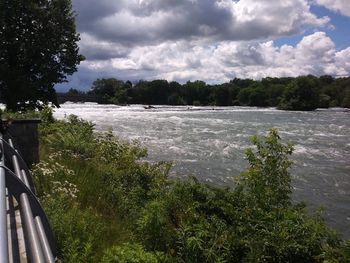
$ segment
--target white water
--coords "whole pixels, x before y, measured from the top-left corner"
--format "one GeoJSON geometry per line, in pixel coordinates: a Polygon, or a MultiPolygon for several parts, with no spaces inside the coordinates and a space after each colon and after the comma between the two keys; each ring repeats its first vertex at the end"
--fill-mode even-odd
{"type": "Polygon", "coordinates": [[[244,159],[244,150],[251,145],[249,139],[253,135],[265,135],[270,128],[277,128],[283,140],[295,144],[293,158],[294,164],[292,170],[294,193],[294,200],[299,201],[304,201],[312,208],[321,206],[325,208],[325,217],[328,223],[342,232],[346,237],[350,237],[350,116],[350,112],[345,112],[341,109],[324,110],[312,112],[291,112],[281,111],[271,108],[264,109],[241,107],[186,107],[156,106],[156,109],[147,110],[141,105],[137,105],[122,107],[112,105],[80,104],[67,103],[55,111],[55,117],[62,118],[66,115],[73,114],[77,115],[96,124],[96,130],[106,130],[110,128],[120,137],[131,140],[136,139],[142,142],[149,150],[149,160],[154,161],[166,160],[174,163],[172,172],[173,176],[181,176],[194,175],[203,181],[223,186],[230,186],[232,176],[236,176],[248,165],[244,159]]]}

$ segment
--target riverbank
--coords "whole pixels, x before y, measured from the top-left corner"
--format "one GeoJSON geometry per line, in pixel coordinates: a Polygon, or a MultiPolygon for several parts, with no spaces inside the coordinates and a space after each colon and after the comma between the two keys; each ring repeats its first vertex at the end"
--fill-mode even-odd
{"type": "Polygon", "coordinates": [[[338,109],[309,112],[297,112],[279,111],[273,108],[239,107],[219,107],[220,111],[214,111],[209,107],[194,107],[191,111],[184,107],[157,106],[156,109],[148,110],[144,109],[143,105],[133,105],[126,107],[111,105],[81,104],[63,104],[61,108],[55,110],[54,116],[58,119],[63,119],[65,115],[76,114],[80,117],[94,123],[96,131],[102,132],[112,129],[115,134],[126,140],[139,140],[148,150],[148,155],[145,159],[152,162],[171,160],[173,165],[170,175],[177,178],[195,174],[199,181],[218,186],[232,185],[232,177],[237,176],[246,169],[248,164],[244,157],[244,152],[250,145],[249,137],[256,135],[263,135],[272,127],[277,128],[284,142],[294,143],[295,149],[291,158],[293,162],[292,169],[293,200],[297,202],[305,202],[313,210],[323,206],[325,213],[325,219],[332,227],[343,233],[345,238],[350,238],[349,219],[350,207],[346,204],[350,203],[349,191],[350,187],[349,175],[350,145],[348,139],[350,132],[349,114],[338,109]]]}
{"type": "Polygon", "coordinates": [[[38,193],[42,199],[57,237],[60,256],[66,262],[127,262],[131,259],[139,258],[139,262],[258,262],[273,258],[275,262],[297,261],[302,258],[306,262],[322,262],[330,257],[337,262],[345,262],[349,259],[346,254],[347,245],[325,225],[320,216],[309,217],[300,205],[292,204],[290,198],[290,176],[286,169],[290,163],[286,159],[290,152],[290,147],[282,144],[274,132],[260,142],[263,155],[272,147],[276,154],[278,166],[273,166],[257,153],[250,151],[251,165],[236,181],[236,191],[208,186],[193,179],[183,180],[168,180],[170,164],[162,162],[154,164],[138,161],[146,155],[147,151],[138,144],[126,142],[109,133],[94,133],[92,124],[73,116],[67,120],[44,122],[40,129],[41,147],[41,161],[34,169],[34,177],[38,193]],[[269,180],[262,184],[262,174],[272,179],[277,173],[284,180],[269,180]],[[261,189],[254,188],[256,184],[261,184],[261,189]],[[264,200],[263,204],[256,200],[264,200]],[[263,160],[261,164],[256,160],[263,160]]]}

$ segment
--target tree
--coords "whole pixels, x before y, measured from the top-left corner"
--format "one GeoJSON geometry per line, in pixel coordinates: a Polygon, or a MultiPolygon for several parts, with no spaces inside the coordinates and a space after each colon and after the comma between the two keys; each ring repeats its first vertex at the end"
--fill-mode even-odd
{"type": "Polygon", "coordinates": [[[228,106],[232,105],[232,97],[230,93],[230,90],[228,85],[219,85],[215,88],[213,96],[215,100],[215,105],[220,106],[228,106]]]}
{"type": "Polygon", "coordinates": [[[37,108],[41,107],[42,103],[46,104],[51,102],[58,106],[56,95],[54,88],[54,84],[65,82],[67,75],[71,75],[77,70],[77,66],[84,58],[79,52],[77,42],[80,38],[75,29],[75,14],[72,10],[71,0],[41,0],[37,1],[29,0],[24,1],[18,0],[0,0],[0,90],[2,99],[5,101],[7,109],[15,111],[37,108]]]}
{"type": "Polygon", "coordinates": [[[197,104],[206,105],[208,100],[209,94],[210,93],[208,89],[204,89],[206,88],[206,83],[202,81],[197,80],[193,82],[189,81],[184,85],[185,91],[185,99],[188,105],[195,105],[195,101],[200,102],[197,104]]]}
{"type": "Polygon", "coordinates": [[[171,105],[185,105],[185,103],[184,99],[180,96],[179,95],[178,93],[172,93],[168,98],[168,104],[171,105]]]}
{"type": "Polygon", "coordinates": [[[71,95],[84,95],[86,94],[82,91],[78,90],[74,88],[70,88],[67,92],[66,94],[71,95]]]}
{"type": "Polygon", "coordinates": [[[244,106],[250,105],[249,104],[249,95],[250,97],[251,89],[249,88],[244,88],[240,90],[237,96],[237,99],[239,103],[239,105],[244,106]]]}
{"type": "Polygon", "coordinates": [[[148,98],[147,100],[148,104],[167,104],[167,99],[169,95],[170,91],[169,88],[169,84],[167,80],[154,80],[149,82],[148,83],[147,88],[148,98]]]}
{"type": "Polygon", "coordinates": [[[285,90],[278,108],[285,110],[298,110],[307,111],[314,110],[318,107],[319,103],[318,83],[316,78],[312,76],[301,76],[303,77],[298,77],[293,81],[289,84],[285,90]]]}
{"type": "Polygon", "coordinates": [[[97,80],[93,82],[91,89],[88,94],[92,95],[97,96],[107,101],[107,102],[111,102],[117,93],[123,88],[124,84],[124,82],[120,80],[113,78],[109,78],[107,79],[97,79],[97,80]]]}
{"type": "Polygon", "coordinates": [[[344,93],[344,98],[342,102],[341,106],[345,108],[350,108],[350,88],[348,88],[344,93]]]}

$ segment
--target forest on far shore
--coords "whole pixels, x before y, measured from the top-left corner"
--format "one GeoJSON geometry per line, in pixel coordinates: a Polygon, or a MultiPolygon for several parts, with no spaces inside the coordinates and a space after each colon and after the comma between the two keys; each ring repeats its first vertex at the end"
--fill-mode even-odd
{"type": "Polygon", "coordinates": [[[236,78],[226,83],[213,85],[208,84],[202,81],[189,81],[185,84],[181,84],[175,81],[169,82],[165,80],[140,81],[134,84],[129,81],[124,81],[113,78],[104,78],[95,80],[92,85],[89,91],[85,93],[72,87],[66,94],[67,97],[73,98],[73,101],[87,101],[90,97],[98,98],[99,103],[109,103],[122,105],[133,104],[162,105],[183,105],[206,106],[243,106],[276,107],[283,110],[312,110],[319,108],[339,107],[350,108],[350,77],[341,78],[337,78],[327,75],[319,77],[309,75],[292,78],[288,77],[276,78],[268,77],[261,80],[243,79],[236,78]]]}

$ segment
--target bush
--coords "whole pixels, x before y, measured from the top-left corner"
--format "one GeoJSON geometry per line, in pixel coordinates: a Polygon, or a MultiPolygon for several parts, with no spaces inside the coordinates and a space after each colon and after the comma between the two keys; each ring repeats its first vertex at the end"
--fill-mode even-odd
{"type": "Polygon", "coordinates": [[[129,244],[124,244],[126,245],[119,246],[115,246],[107,250],[104,255],[101,262],[104,263],[156,263],[161,262],[157,259],[162,256],[158,254],[158,257],[154,253],[146,252],[140,245],[136,244],[131,245],[129,244]]]}
{"type": "Polygon", "coordinates": [[[293,149],[292,145],[284,145],[280,142],[280,138],[276,130],[271,129],[264,141],[260,141],[255,135],[252,139],[252,143],[256,146],[256,151],[249,149],[246,152],[246,158],[250,165],[248,169],[241,174],[237,181],[237,187],[236,191],[243,194],[245,198],[249,198],[249,202],[264,209],[269,209],[275,207],[285,207],[291,204],[291,200],[290,196],[291,192],[291,178],[288,170],[291,165],[291,161],[289,161],[288,156],[292,154],[293,149]]]}
{"type": "Polygon", "coordinates": [[[63,121],[57,121],[54,123],[42,127],[41,132],[41,141],[53,149],[62,150],[62,149],[71,151],[76,154],[80,155],[86,158],[91,157],[93,153],[94,149],[93,141],[94,139],[93,129],[94,125],[90,122],[85,121],[71,114],[68,118],[67,122],[63,121]]]}
{"type": "Polygon", "coordinates": [[[246,155],[251,166],[236,180],[236,187],[234,191],[210,187],[199,183],[194,180],[173,182],[160,198],[147,204],[138,222],[138,229],[141,242],[150,250],[160,250],[179,258],[184,262],[317,262],[323,255],[325,246],[334,248],[338,246],[339,240],[338,236],[326,226],[319,214],[313,217],[307,215],[301,205],[293,205],[290,198],[291,190],[291,179],[288,170],[291,164],[287,157],[292,153],[292,146],[281,144],[277,131],[273,130],[262,141],[255,137],[252,140],[257,149],[248,149],[246,155]]]}
{"type": "Polygon", "coordinates": [[[56,236],[58,253],[59,257],[65,262],[70,262],[75,263],[82,262],[96,262],[98,255],[96,252],[100,250],[101,241],[104,231],[104,227],[99,216],[98,217],[92,209],[83,209],[73,202],[70,198],[71,197],[58,194],[53,195],[47,195],[42,200],[43,206],[48,217],[52,228],[56,236]]]}

